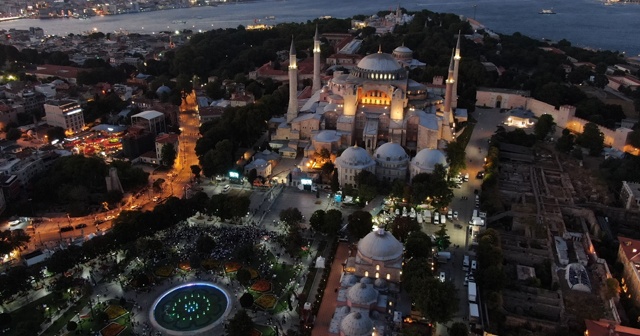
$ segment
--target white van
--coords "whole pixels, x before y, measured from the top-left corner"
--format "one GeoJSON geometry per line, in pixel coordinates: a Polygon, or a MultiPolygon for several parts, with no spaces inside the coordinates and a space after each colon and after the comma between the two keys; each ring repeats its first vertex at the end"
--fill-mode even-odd
{"type": "Polygon", "coordinates": [[[434,219],[433,223],[436,225],[439,225],[440,223],[440,217],[436,212],[436,215],[434,215],[434,219]]]}
{"type": "Polygon", "coordinates": [[[470,266],[470,260],[469,255],[464,255],[463,264],[463,271],[468,271],[470,266]]]}
{"type": "Polygon", "coordinates": [[[472,218],[478,217],[478,210],[476,209],[474,209],[472,214],[472,218]]]}
{"type": "Polygon", "coordinates": [[[440,216],[440,220],[441,224],[446,224],[446,219],[447,217],[443,214],[441,215],[440,216]]]}
{"type": "Polygon", "coordinates": [[[229,192],[231,188],[230,189],[230,185],[225,185],[222,189],[222,193],[227,193],[229,192]]]}

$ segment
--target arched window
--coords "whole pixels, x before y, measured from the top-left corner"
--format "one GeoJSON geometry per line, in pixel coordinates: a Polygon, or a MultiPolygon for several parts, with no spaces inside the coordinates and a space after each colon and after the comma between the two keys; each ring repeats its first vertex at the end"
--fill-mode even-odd
{"type": "Polygon", "coordinates": [[[379,278],[379,274],[380,273],[376,272],[375,277],[376,279],[379,278]]]}
{"type": "Polygon", "coordinates": [[[368,271],[365,271],[364,276],[366,277],[370,276],[369,275],[368,271]]]}

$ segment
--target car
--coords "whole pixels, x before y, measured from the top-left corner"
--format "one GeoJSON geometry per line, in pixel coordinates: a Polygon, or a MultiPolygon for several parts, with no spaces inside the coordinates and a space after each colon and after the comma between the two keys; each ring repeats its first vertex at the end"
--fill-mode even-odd
{"type": "Polygon", "coordinates": [[[440,272],[439,277],[439,279],[441,282],[445,282],[446,278],[445,272],[440,272]]]}
{"type": "Polygon", "coordinates": [[[231,188],[230,185],[226,185],[222,188],[222,192],[224,193],[228,193],[229,192],[231,188]]]}
{"type": "Polygon", "coordinates": [[[457,229],[461,229],[464,227],[460,224],[454,224],[454,227],[457,229]]]}
{"type": "Polygon", "coordinates": [[[132,205],[130,208],[130,210],[136,210],[141,208],[141,206],[139,205],[132,205]]]}
{"type": "Polygon", "coordinates": [[[103,219],[98,219],[96,220],[95,220],[94,224],[97,225],[104,223],[106,221],[103,219]]]}
{"type": "Polygon", "coordinates": [[[464,286],[468,286],[469,278],[469,276],[467,275],[465,275],[464,282],[464,286]]]}
{"type": "Polygon", "coordinates": [[[453,214],[453,219],[458,220],[459,216],[459,215],[458,211],[454,211],[453,214]]]}
{"type": "Polygon", "coordinates": [[[153,197],[152,201],[153,199],[153,202],[158,202],[159,201],[159,197],[158,196],[154,196],[156,197],[153,197]]]}
{"type": "Polygon", "coordinates": [[[60,231],[61,233],[66,232],[72,231],[74,230],[73,226],[69,225],[68,226],[64,226],[60,228],[60,231]]]}
{"type": "Polygon", "coordinates": [[[483,171],[479,171],[476,176],[477,179],[483,179],[485,174],[485,172],[483,171]]]}
{"type": "Polygon", "coordinates": [[[472,271],[476,271],[477,267],[477,261],[475,260],[474,259],[471,263],[471,269],[472,271]]]}
{"type": "Polygon", "coordinates": [[[86,228],[87,226],[87,224],[81,223],[82,224],[77,224],[75,227],[75,229],[79,229],[86,228]]]}
{"type": "Polygon", "coordinates": [[[449,209],[447,215],[447,219],[452,220],[453,218],[453,210],[451,209],[449,209]]]}
{"type": "Polygon", "coordinates": [[[224,181],[225,178],[223,176],[219,175],[218,175],[215,177],[216,181],[221,182],[219,181],[224,181]]]}

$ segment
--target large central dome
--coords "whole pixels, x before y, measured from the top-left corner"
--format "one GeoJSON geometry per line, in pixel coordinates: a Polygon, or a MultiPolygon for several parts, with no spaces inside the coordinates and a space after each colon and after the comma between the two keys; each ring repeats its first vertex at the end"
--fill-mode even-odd
{"type": "Polygon", "coordinates": [[[363,70],[367,70],[377,72],[391,72],[402,69],[399,63],[391,55],[383,53],[374,53],[366,56],[358,62],[357,67],[363,70]]]}
{"type": "Polygon", "coordinates": [[[392,80],[407,79],[407,72],[392,55],[379,52],[377,53],[368,55],[359,61],[356,67],[352,69],[351,76],[357,78],[372,80],[392,80]]]}

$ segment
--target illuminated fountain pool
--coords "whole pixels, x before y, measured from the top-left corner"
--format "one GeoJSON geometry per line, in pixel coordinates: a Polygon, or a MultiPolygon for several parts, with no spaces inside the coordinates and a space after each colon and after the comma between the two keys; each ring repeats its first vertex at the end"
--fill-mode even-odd
{"type": "Polygon", "coordinates": [[[227,293],[212,283],[198,282],[185,284],[169,289],[156,299],[150,311],[150,320],[156,329],[170,335],[201,335],[217,326],[224,320],[231,310],[231,302],[227,293]]]}

